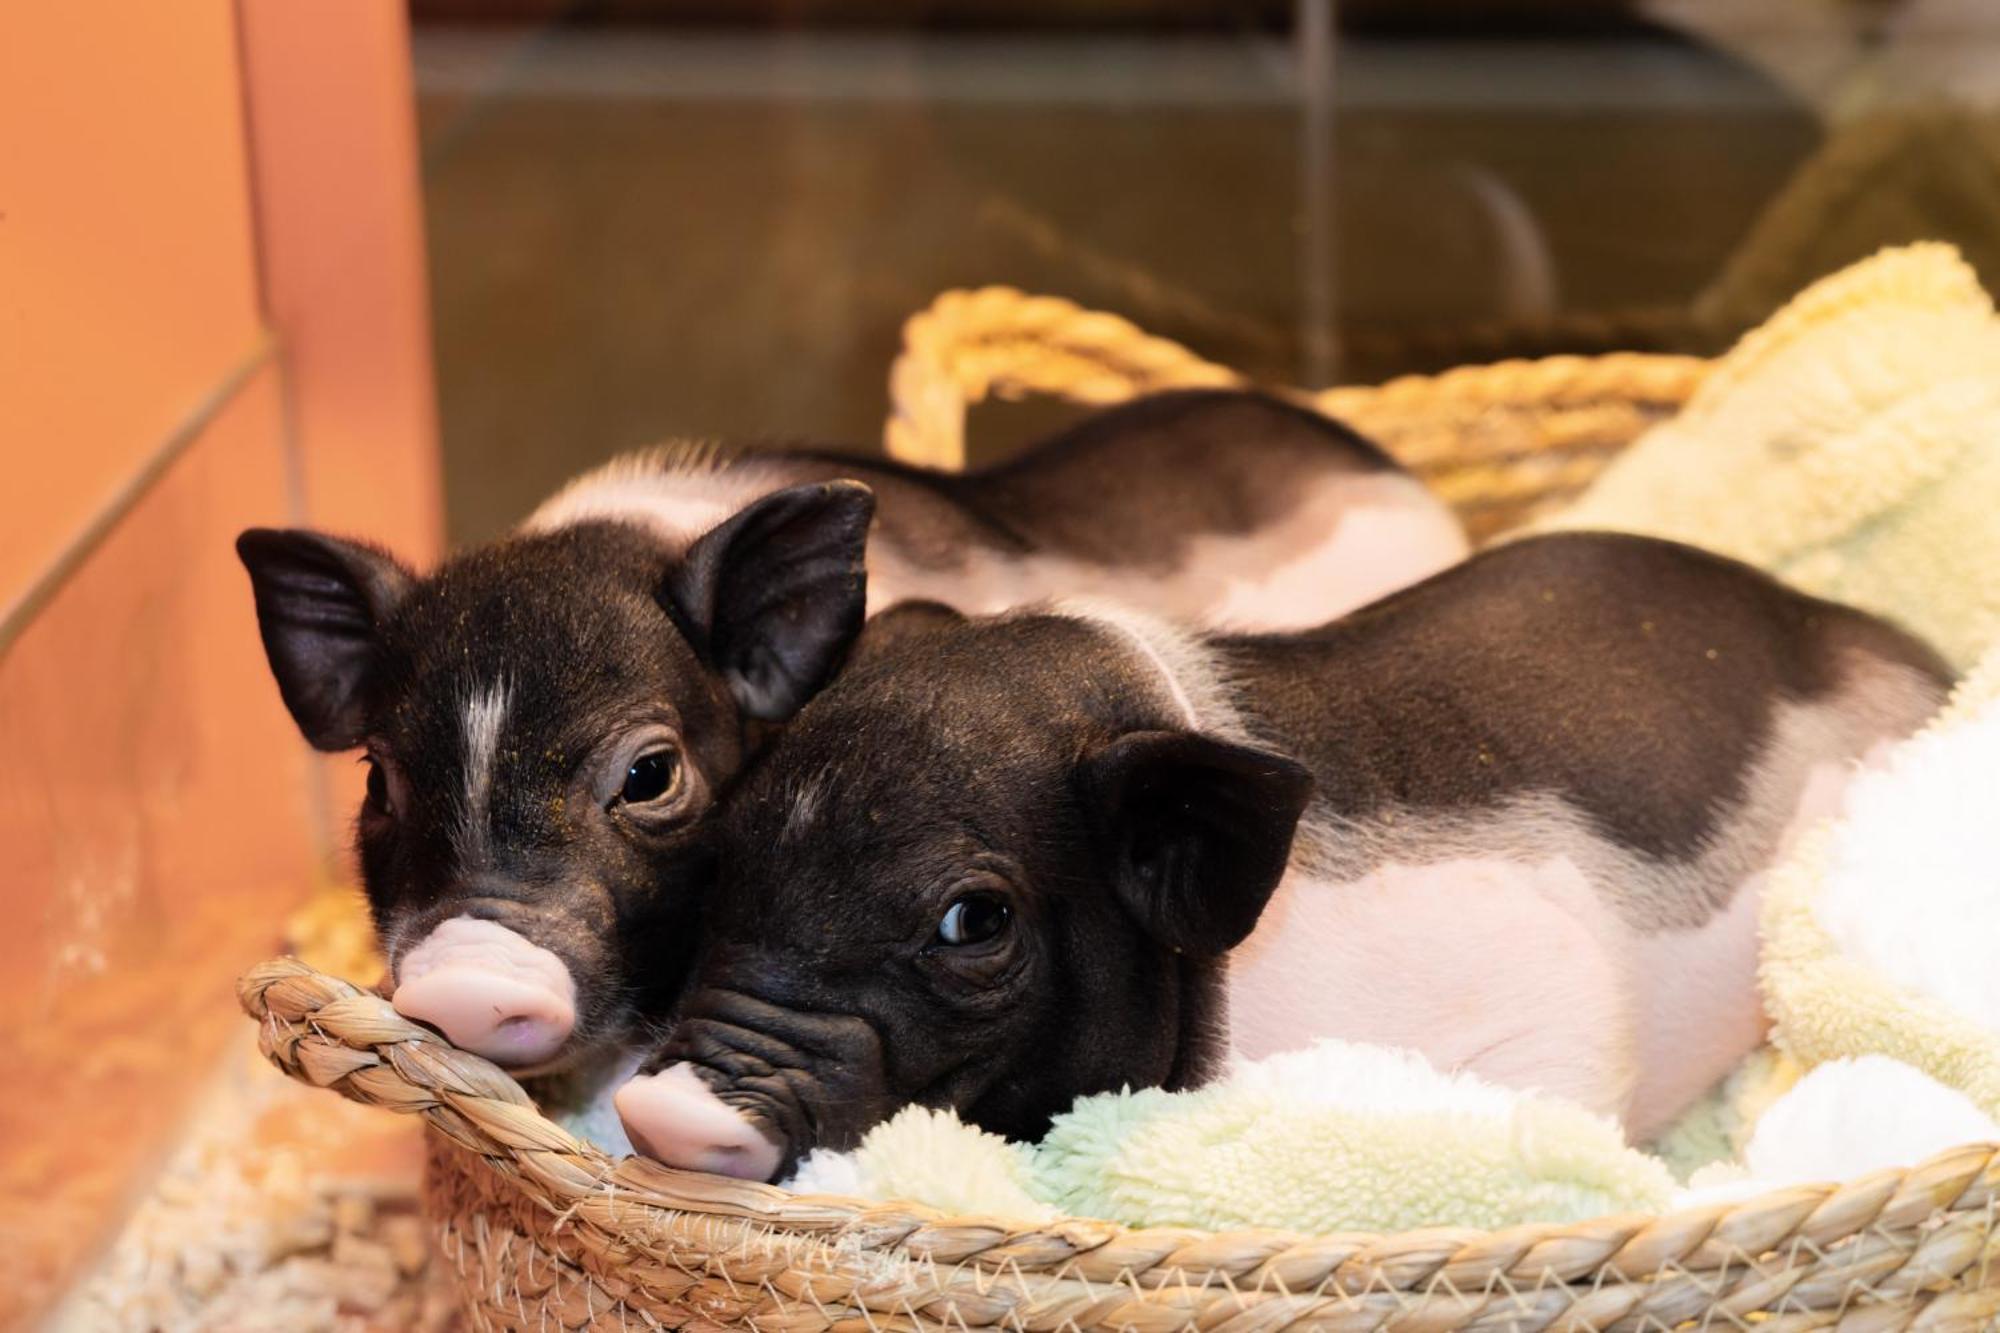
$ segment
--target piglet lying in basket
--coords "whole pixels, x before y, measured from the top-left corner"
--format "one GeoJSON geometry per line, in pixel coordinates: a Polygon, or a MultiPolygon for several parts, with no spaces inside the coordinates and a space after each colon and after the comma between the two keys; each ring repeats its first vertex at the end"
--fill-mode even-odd
{"type": "Polygon", "coordinates": [[[1371,446],[1323,417],[1254,394],[1201,392],[1162,395],[1101,414],[1006,466],[958,477],[820,454],[671,451],[618,462],[560,492],[512,538],[458,556],[421,578],[375,548],[307,531],[247,531],[237,543],[253,584],[264,643],[284,700],[310,743],[323,750],[365,749],[370,776],[357,831],[365,883],[401,1012],[441,1028],[455,1043],[523,1072],[587,1071],[615,1053],[645,1013],[663,1011],[681,985],[702,876],[701,817],[745,756],[748,721],[784,721],[831,675],[868,608],[916,596],[982,612],[1077,589],[1117,594],[1196,621],[1261,626],[1313,623],[1429,574],[1464,555],[1464,538],[1445,507],[1371,446]]]}
{"type": "Polygon", "coordinates": [[[1570,1096],[1648,1138],[1748,1052],[1766,1030],[1754,980],[1759,877],[1799,821],[1828,806],[1858,758],[1919,726],[1941,699],[1945,675],[1931,652],[1882,621],[1792,592],[1752,569],[1669,542],[1579,534],[1505,545],[1328,626],[1298,634],[1195,638],[1129,612],[1060,608],[975,621],[937,607],[902,608],[873,622],[848,668],[747,773],[717,816],[720,881],[697,971],[669,1040],[617,1100],[631,1140],[666,1163],[757,1178],[777,1177],[814,1146],[844,1147],[907,1102],[945,1107],[1008,1137],[1031,1138],[1081,1093],[1202,1083],[1230,1047],[1254,1058],[1326,1035],[1419,1049],[1435,1064],[1570,1096]]]}

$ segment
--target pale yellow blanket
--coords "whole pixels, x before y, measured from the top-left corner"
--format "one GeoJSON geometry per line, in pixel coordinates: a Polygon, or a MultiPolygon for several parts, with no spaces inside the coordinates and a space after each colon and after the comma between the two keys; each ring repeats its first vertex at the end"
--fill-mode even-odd
{"type": "Polygon", "coordinates": [[[2000,629],[2000,321],[1972,271],[1949,246],[1931,243],[1889,250],[1815,284],[1724,356],[1681,414],[1655,428],[1612,463],[1576,505],[1544,522],[1538,530],[1611,528],[1688,541],[1760,566],[1807,591],[1883,614],[1931,641],[1959,671],[1969,667],[2000,629]]]}

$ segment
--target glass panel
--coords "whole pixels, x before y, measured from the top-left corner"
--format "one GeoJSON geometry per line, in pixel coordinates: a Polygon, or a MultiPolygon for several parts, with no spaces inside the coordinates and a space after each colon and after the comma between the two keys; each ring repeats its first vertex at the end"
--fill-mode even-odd
{"type": "MultiPolygon", "coordinates": [[[[878,4],[492,3],[424,0],[416,34],[452,536],[491,536],[580,466],[669,435],[789,438],[875,449],[900,322],[945,287],[1002,282],[1113,310],[1262,379],[1286,383],[1359,380],[1515,355],[1625,348],[1715,351],[1804,282],[1885,243],[1932,236],[1955,240],[1997,275],[1994,91],[2000,15],[1972,0],[1955,3],[1363,3],[1244,6],[1190,3],[878,4]]],[[[978,415],[975,446],[994,453],[1052,421],[1041,405],[978,415]]]]}

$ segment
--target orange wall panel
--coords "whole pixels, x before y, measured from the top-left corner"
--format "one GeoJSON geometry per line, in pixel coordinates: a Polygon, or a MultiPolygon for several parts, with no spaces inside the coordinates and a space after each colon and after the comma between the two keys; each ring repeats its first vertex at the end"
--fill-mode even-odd
{"type": "MultiPolygon", "coordinates": [[[[416,127],[407,20],[399,0],[240,0],[253,170],[266,307],[281,336],[305,523],[382,543],[422,568],[439,555],[443,532],[442,478],[436,426],[416,127]]],[[[344,756],[318,762],[318,834],[331,863],[347,873],[347,829],[361,792],[361,771],[344,756]]]]}
{"type": "Polygon", "coordinates": [[[0,938],[0,1282],[0,1327],[9,1327],[53,1299],[147,1178],[222,1045],[244,1022],[231,997],[234,977],[278,946],[282,920],[311,882],[303,778],[306,757],[266,675],[247,583],[230,543],[239,527],[282,520],[287,510],[278,377],[270,368],[251,381],[0,659],[0,884],[7,925],[0,938]]]}
{"type": "Polygon", "coordinates": [[[244,1027],[231,992],[241,969],[279,948],[285,917],[315,881],[326,841],[326,768],[300,742],[264,665],[248,584],[231,546],[242,526],[306,521],[374,536],[425,562],[437,552],[441,523],[415,138],[405,22],[395,0],[193,0],[29,5],[0,2],[0,463],[0,754],[0,1226],[0,1328],[48,1308],[146,1186],[226,1038],[244,1027]]]}
{"type": "Polygon", "coordinates": [[[282,336],[307,518],[313,525],[379,540],[421,564],[437,556],[442,537],[441,477],[435,417],[417,142],[407,19],[399,0],[241,0],[250,135],[267,310],[282,336]]]}
{"type": "Polygon", "coordinates": [[[0,3],[0,391],[0,446],[9,492],[0,529],[0,615],[91,520],[158,443],[256,343],[260,326],[233,9],[225,0],[162,4],[69,0],[59,4],[0,3]]]}

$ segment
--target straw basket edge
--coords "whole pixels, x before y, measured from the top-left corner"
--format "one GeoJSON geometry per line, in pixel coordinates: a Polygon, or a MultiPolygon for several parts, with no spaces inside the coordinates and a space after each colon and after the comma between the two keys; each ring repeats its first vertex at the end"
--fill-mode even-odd
{"type": "Polygon", "coordinates": [[[508,1075],[396,1014],[385,998],[287,959],[253,968],[239,988],[266,1055],[286,1074],[366,1104],[422,1116],[431,1128],[431,1202],[439,1242],[476,1327],[698,1326],[812,1330],[940,1327],[1042,1329],[1668,1329],[1683,1325],[1772,1328],[1981,1329],[2000,1323],[2000,1145],[1963,1146],[1914,1167],[1658,1217],[1627,1215],[1495,1231],[1443,1228],[1384,1235],[1128,1228],[1081,1218],[1039,1223],[947,1215],[921,1205],[790,1194],[774,1187],[673,1170],[636,1157],[615,1161],[540,1116],[508,1075]]]}

